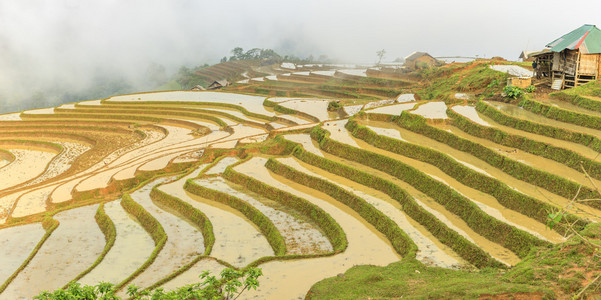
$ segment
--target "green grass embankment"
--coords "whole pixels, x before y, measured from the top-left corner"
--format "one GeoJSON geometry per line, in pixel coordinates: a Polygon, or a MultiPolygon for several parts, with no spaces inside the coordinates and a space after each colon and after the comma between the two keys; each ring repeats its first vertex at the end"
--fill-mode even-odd
{"type": "Polygon", "coordinates": [[[26,259],[23,262],[13,273],[0,287],[0,295],[8,286],[18,275],[23,269],[25,269],[51,235],[55,229],[59,226],[59,222],[51,217],[53,216],[49,216],[44,218],[41,224],[43,228],[46,232],[45,233],[26,259]]]}
{"type": "Polygon", "coordinates": [[[126,212],[135,217],[138,222],[151,237],[155,244],[155,248],[148,259],[135,271],[129,276],[121,282],[115,285],[115,289],[118,290],[122,288],[130,282],[150,266],[155,260],[158,255],[165,245],[168,238],[161,224],[149,212],[145,210],[143,206],[134,201],[129,194],[124,194],[121,201],[121,205],[126,212]]]}
{"type": "Polygon", "coordinates": [[[104,209],[104,203],[100,203],[95,215],[95,219],[101,231],[105,237],[105,246],[103,250],[99,256],[93,264],[85,270],[79,274],[67,284],[64,288],[66,289],[69,284],[76,282],[94,269],[97,265],[101,263],[108,253],[113,246],[115,242],[117,234],[115,225],[108,215],[106,213],[104,209]]]}
{"type": "MultiPolygon", "coordinates": [[[[501,245],[515,253],[519,257],[524,257],[532,246],[549,244],[547,242],[539,239],[524,231],[502,222],[485,213],[473,202],[445,184],[408,165],[386,156],[334,141],[326,137],[325,130],[320,128],[315,128],[312,133],[312,137],[318,141],[322,150],[343,158],[351,160],[387,173],[408,183],[435,200],[449,211],[465,221],[472,230],[486,238],[501,245]]],[[[355,135],[361,138],[361,132],[354,132],[361,128],[350,128],[355,135]]],[[[379,141],[388,141],[383,138],[379,141]]],[[[368,133],[364,128],[363,132],[368,133]]]]}
{"type": "Polygon", "coordinates": [[[276,256],[281,256],[286,254],[286,245],[283,237],[270,219],[252,205],[241,199],[223,192],[208,188],[195,183],[192,179],[187,179],[183,189],[193,194],[207,199],[219,202],[233,208],[241,213],[249,220],[257,226],[265,237],[272,248],[276,256]]]}
{"type": "Polygon", "coordinates": [[[597,152],[601,152],[601,139],[589,134],[561,128],[538,123],[532,121],[511,116],[498,110],[491,105],[481,101],[476,104],[476,110],[481,113],[492,119],[499,124],[520,130],[553,138],[583,145],[597,152]]]}
{"type": "MultiPolygon", "coordinates": [[[[592,178],[601,179],[601,163],[585,157],[568,149],[558,147],[542,142],[537,141],[518,135],[508,133],[498,128],[482,126],[460,115],[449,109],[446,113],[453,118],[452,124],[463,131],[471,135],[489,140],[502,145],[519,149],[526,152],[539,156],[556,161],[578,171],[581,171],[581,164],[592,178]]],[[[574,190],[569,191],[574,193],[574,190]]]]}
{"type": "Polygon", "coordinates": [[[243,186],[253,192],[287,206],[304,215],[320,227],[331,244],[334,252],[339,253],[345,250],[348,245],[346,235],[338,223],[327,213],[317,206],[307,201],[288,192],[280,190],[264,183],[257,179],[252,178],[236,171],[230,166],[225,171],[222,176],[226,179],[230,181],[243,186]]]}
{"type": "Polygon", "coordinates": [[[411,239],[394,221],[361,198],[333,183],[301,172],[270,158],[265,165],[267,169],[290,180],[324,193],[352,209],[384,235],[385,235],[392,245],[394,250],[403,257],[415,257],[417,248],[411,239]]]}
{"type": "Polygon", "coordinates": [[[437,238],[442,243],[449,247],[468,262],[479,268],[490,267],[502,267],[504,265],[493,258],[476,245],[471,242],[450,228],[432,214],[419,205],[407,192],[392,182],[357,169],[347,165],[318,156],[303,149],[301,145],[293,150],[293,155],[304,162],[322,169],[333,174],[344,177],[371,188],[381,191],[400,203],[403,208],[403,212],[423,226],[437,238]]]}
{"type": "MultiPolygon", "coordinates": [[[[448,145],[458,150],[468,153],[515,178],[547,190],[568,199],[572,198],[579,193],[580,185],[574,182],[554,174],[537,169],[528,165],[512,159],[482,145],[460,137],[441,129],[428,125],[423,117],[404,112],[399,116],[393,118],[393,122],[403,128],[407,129],[448,145]]],[[[554,208],[550,205],[516,191],[505,184],[494,178],[483,175],[462,165],[453,159],[437,151],[407,143],[387,137],[380,136],[379,138],[388,142],[379,144],[390,151],[431,163],[464,184],[494,196],[502,205],[520,212],[541,222],[546,223],[546,213],[554,208]]],[[[579,197],[588,197],[592,195],[590,189],[582,188],[579,197]]],[[[594,203],[588,203],[593,207],[601,205],[594,203]]],[[[369,132],[368,128],[363,132],[369,132]]]]}

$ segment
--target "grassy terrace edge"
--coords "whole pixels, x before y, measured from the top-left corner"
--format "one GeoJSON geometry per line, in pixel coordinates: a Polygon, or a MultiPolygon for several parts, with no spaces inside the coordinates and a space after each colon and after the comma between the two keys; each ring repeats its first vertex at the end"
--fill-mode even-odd
{"type": "Polygon", "coordinates": [[[155,244],[155,248],[148,259],[144,263],[144,264],[122,281],[114,286],[117,291],[122,288],[131,281],[152,264],[166,243],[168,237],[167,236],[161,224],[148,212],[139,204],[133,200],[129,194],[124,194],[121,201],[121,204],[125,211],[135,217],[145,230],[152,238],[155,244]]]}
{"type": "MultiPolygon", "coordinates": [[[[465,185],[491,195],[503,206],[521,213],[542,223],[546,223],[548,212],[557,208],[551,205],[517,191],[497,179],[484,175],[465,166],[441,152],[377,134],[363,126],[351,125],[357,128],[353,134],[376,147],[432,164],[465,185]]],[[[499,154],[480,144],[473,142],[427,124],[425,118],[408,113],[404,113],[399,116],[377,115],[369,114],[370,119],[387,120],[403,128],[430,138],[456,149],[470,154],[479,159],[517,179],[546,189],[567,198],[573,197],[578,192],[578,185],[570,195],[554,186],[557,185],[561,188],[574,188],[575,183],[550,173],[539,170],[499,154]]],[[[575,228],[584,228],[586,222],[580,222],[575,228]]],[[[579,218],[572,217],[571,221],[575,221],[579,218]]],[[[563,231],[561,227],[556,227],[557,230],[563,231]]]]}
{"type": "Polygon", "coordinates": [[[106,213],[104,209],[105,203],[100,203],[95,215],[95,219],[101,231],[105,237],[106,244],[101,253],[94,263],[85,270],[79,274],[67,284],[64,288],[66,288],[70,284],[76,282],[82,278],[94,269],[97,265],[101,263],[115,243],[117,234],[115,224],[106,213]]]}
{"type": "Polygon", "coordinates": [[[334,253],[339,253],[345,250],[348,245],[346,235],[338,223],[326,212],[317,206],[303,199],[288,192],[275,188],[249,176],[245,175],[234,170],[232,166],[228,166],[222,176],[226,179],[230,181],[243,186],[251,191],[282,204],[284,204],[301,213],[317,224],[322,229],[332,246],[334,253]]]}
{"type": "Polygon", "coordinates": [[[492,119],[499,124],[520,130],[553,138],[583,145],[597,152],[601,152],[601,139],[589,134],[574,131],[533,122],[525,119],[514,117],[502,112],[491,105],[482,101],[481,101],[476,104],[476,110],[481,113],[492,119]]]}
{"type": "MultiPolygon", "coordinates": [[[[326,137],[324,128],[313,129],[312,135],[318,141],[322,149],[337,156],[355,161],[370,167],[380,170],[398,178],[410,184],[433,199],[466,222],[471,229],[484,237],[505,247],[513,252],[519,257],[524,257],[533,245],[548,245],[549,243],[537,238],[526,232],[498,220],[487,214],[471,201],[443,183],[436,180],[416,169],[397,160],[373,152],[337,142],[326,137]]],[[[350,131],[356,131],[356,128],[350,131]]]]}
{"type": "Polygon", "coordinates": [[[270,158],[266,164],[266,168],[277,174],[313,189],[324,193],[350,208],[357,213],[380,232],[385,235],[393,247],[395,251],[403,257],[415,257],[417,251],[417,247],[410,238],[394,221],[361,198],[330,182],[301,172],[270,158]]]}
{"type": "Polygon", "coordinates": [[[35,256],[53,232],[59,225],[59,221],[55,220],[50,216],[45,218],[42,222],[42,226],[45,231],[45,233],[38,243],[36,245],[29,255],[24,261],[13,273],[0,287],[0,293],[4,292],[4,291],[8,286],[18,275],[23,269],[25,269],[30,262],[35,256]]]}
{"type": "MultiPolygon", "coordinates": [[[[581,171],[581,164],[586,169],[588,174],[597,179],[601,178],[601,163],[587,158],[570,150],[558,147],[545,143],[532,140],[522,136],[511,134],[497,128],[482,126],[456,113],[449,109],[447,113],[453,117],[452,124],[468,134],[481,138],[487,139],[495,143],[519,149],[532,154],[552,160],[578,171],[581,171]]],[[[554,193],[562,196],[566,198],[570,198],[577,194],[580,188],[580,198],[594,198],[597,194],[592,188],[584,187],[577,183],[554,174],[543,176],[534,175],[527,175],[523,178],[537,178],[542,181],[547,178],[555,184],[541,182],[542,187],[554,193]]],[[[518,169],[509,165],[506,169],[518,169]]],[[[474,150],[473,156],[481,152],[474,150]]],[[[596,203],[588,203],[594,207],[596,203]]],[[[601,204],[596,206],[601,209],[601,204]]]]}
{"type": "MultiPolygon", "coordinates": [[[[317,167],[334,174],[345,177],[356,182],[383,192],[401,204],[405,213],[423,226],[435,236],[439,241],[452,249],[460,256],[470,263],[479,268],[490,267],[505,267],[505,265],[495,259],[471,242],[450,228],[415,202],[415,200],[404,190],[388,180],[367,173],[346,165],[316,155],[305,150],[302,146],[298,145],[293,151],[293,155],[304,162],[317,167]]],[[[330,133],[324,132],[324,136],[321,136],[320,143],[328,143],[329,139],[325,135],[330,133]]],[[[319,131],[313,134],[320,134],[319,131]]]]}

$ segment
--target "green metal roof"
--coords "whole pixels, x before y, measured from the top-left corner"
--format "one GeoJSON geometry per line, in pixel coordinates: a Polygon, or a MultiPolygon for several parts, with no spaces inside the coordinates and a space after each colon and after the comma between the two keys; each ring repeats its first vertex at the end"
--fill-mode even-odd
{"type": "Polygon", "coordinates": [[[594,54],[601,53],[601,30],[594,25],[590,25],[586,24],[568,33],[546,45],[552,52],[560,52],[565,49],[574,50],[580,49],[581,53],[586,54],[594,54]]]}

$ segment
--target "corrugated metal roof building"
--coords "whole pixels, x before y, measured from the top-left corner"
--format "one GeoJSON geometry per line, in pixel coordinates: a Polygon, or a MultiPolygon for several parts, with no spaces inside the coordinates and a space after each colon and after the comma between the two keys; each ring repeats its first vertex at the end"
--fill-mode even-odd
{"type": "Polygon", "coordinates": [[[551,52],[545,52],[535,55],[537,58],[537,62],[541,67],[542,75],[550,78],[552,83],[563,88],[568,88],[578,86],[594,80],[599,80],[601,67],[601,30],[594,25],[586,24],[566,34],[546,45],[551,52]]]}

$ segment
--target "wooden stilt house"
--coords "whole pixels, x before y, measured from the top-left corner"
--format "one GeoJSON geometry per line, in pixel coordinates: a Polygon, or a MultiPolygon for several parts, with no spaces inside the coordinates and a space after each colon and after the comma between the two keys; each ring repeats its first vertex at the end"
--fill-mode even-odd
{"type": "Polygon", "coordinates": [[[553,88],[558,89],[575,87],[586,83],[592,81],[600,79],[601,61],[601,30],[594,25],[584,25],[568,33],[546,45],[550,51],[544,52],[540,52],[534,55],[539,66],[539,71],[543,77],[548,78],[553,88]]]}

